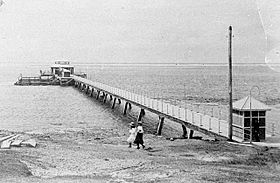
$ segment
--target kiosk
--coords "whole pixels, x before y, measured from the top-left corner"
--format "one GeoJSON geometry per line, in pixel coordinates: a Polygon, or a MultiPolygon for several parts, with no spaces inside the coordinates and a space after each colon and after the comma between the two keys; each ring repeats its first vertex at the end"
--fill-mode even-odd
{"type": "Polygon", "coordinates": [[[265,140],[266,126],[266,112],[270,110],[271,110],[268,106],[262,103],[251,96],[248,96],[244,98],[237,101],[233,103],[233,136],[238,138],[242,140],[243,141],[251,141],[251,140],[256,142],[265,140]],[[251,131],[252,128],[252,133],[251,131]]]}

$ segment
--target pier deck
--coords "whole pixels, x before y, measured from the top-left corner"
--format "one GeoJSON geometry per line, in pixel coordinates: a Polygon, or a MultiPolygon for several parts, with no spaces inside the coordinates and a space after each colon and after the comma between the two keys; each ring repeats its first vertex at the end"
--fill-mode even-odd
{"type": "MultiPolygon", "coordinates": [[[[140,117],[143,109],[159,115],[159,119],[165,118],[169,119],[175,122],[179,123],[183,126],[188,128],[192,130],[198,131],[205,134],[220,140],[228,140],[228,122],[224,120],[215,117],[200,113],[168,103],[158,99],[151,98],[147,96],[141,95],[127,91],[117,88],[106,85],[102,83],[96,82],[83,78],[76,76],[71,76],[75,81],[75,86],[86,90],[86,91],[90,90],[92,94],[92,92],[96,90],[98,94],[97,99],[101,91],[105,94],[104,101],[106,101],[107,95],[114,99],[112,108],[114,107],[116,99],[125,101],[125,106],[124,113],[126,113],[127,105],[133,105],[137,106],[141,108],[140,117]]],[[[238,141],[242,140],[234,136],[232,140],[238,141]]]]}

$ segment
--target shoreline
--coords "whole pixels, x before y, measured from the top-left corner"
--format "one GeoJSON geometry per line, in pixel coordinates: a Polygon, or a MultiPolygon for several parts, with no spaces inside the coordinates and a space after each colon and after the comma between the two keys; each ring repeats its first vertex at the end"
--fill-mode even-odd
{"type": "MultiPolygon", "coordinates": [[[[258,146],[250,147],[237,145],[222,141],[201,140],[191,139],[179,139],[171,141],[162,136],[157,136],[150,134],[145,134],[144,138],[146,146],[146,150],[133,148],[128,148],[126,140],[129,133],[118,132],[108,129],[104,134],[104,129],[98,128],[70,131],[63,133],[57,133],[29,134],[23,133],[23,135],[36,139],[38,145],[36,148],[24,147],[13,147],[9,150],[0,150],[0,155],[2,158],[1,172],[6,172],[0,176],[0,181],[7,182],[61,182],[65,181],[74,182],[80,181],[87,182],[195,182],[210,182],[214,181],[227,182],[265,181],[272,182],[276,182],[280,180],[280,150],[276,148],[256,147],[258,146]],[[101,131],[104,135],[100,136],[101,131]],[[3,170],[3,161],[5,165],[3,170]]],[[[12,133],[7,131],[0,131],[0,135],[12,133]]]]}

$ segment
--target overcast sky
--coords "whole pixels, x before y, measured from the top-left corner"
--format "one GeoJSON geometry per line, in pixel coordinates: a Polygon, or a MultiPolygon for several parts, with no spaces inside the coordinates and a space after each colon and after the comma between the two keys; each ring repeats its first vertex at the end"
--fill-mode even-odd
{"type": "Polygon", "coordinates": [[[38,62],[51,63],[55,60],[69,60],[76,63],[83,62],[91,63],[120,62],[137,63],[141,62],[150,63],[195,63],[202,62],[207,63],[212,62],[227,63],[228,36],[228,26],[232,24],[234,33],[233,44],[234,53],[232,61],[246,63],[257,62],[264,63],[265,39],[264,32],[260,20],[255,0],[4,0],[4,4],[0,9],[0,46],[0,62],[38,62]]]}

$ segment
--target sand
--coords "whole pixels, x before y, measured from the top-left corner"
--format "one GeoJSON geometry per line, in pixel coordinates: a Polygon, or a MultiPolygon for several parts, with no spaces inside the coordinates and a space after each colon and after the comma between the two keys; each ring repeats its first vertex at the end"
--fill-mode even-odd
{"type": "MultiPolygon", "coordinates": [[[[219,141],[188,139],[176,139],[173,141],[168,140],[164,137],[161,137],[150,134],[145,134],[144,138],[147,148],[138,150],[136,147],[128,148],[126,140],[128,136],[128,129],[113,129],[89,128],[87,129],[66,129],[59,132],[34,133],[22,134],[25,138],[35,138],[38,144],[37,148],[25,147],[13,147],[9,150],[0,150],[1,163],[0,164],[0,182],[280,182],[280,150],[276,148],[258,147],[250,147],[219,141]]],[[[1,136],[13,133],[11,132],[1,131],[1,136]]]]}

